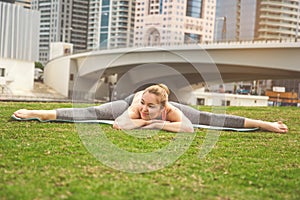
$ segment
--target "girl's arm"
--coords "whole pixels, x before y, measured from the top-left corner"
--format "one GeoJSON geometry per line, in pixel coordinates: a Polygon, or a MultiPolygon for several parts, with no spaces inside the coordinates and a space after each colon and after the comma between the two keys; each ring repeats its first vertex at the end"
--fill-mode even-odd
{"type": "Polygon", "coordinates": [[[172,132],[194,132],[194,131],[193,127],[189,126],[185,126],[187,125],[181,122],[175,122],[163,121],[161,122],[155,122],[148,125],[142,127],[142,128],[147,129],[159,129],[172,132]]]}
{"type": "Polygon", "coordinates": [[[182,112],[177,109],[176,109],[169,112],[167,117],[168,121],[158,120],[151,120],[150,124],[148,125],[143,126],[142,128],[149,129],[159,129],[168,131],[173,132],[194,132],[194,129],[191,122],[182,112]]]}
{"type": "Polygon", "coordinates": [[[145,126],[151,123],[151,121],[148,121],[141,119],[138,113],[133,107],[129,107],[124,113],[114,120],[113,128],[118,129],[122,129],[126,130],[138,128],[145,126]]]}

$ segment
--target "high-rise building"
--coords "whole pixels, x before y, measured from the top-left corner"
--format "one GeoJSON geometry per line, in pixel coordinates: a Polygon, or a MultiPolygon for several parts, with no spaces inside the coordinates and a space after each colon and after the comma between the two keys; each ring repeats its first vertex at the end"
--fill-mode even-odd
{"type": "Polygon", "coordinates": [[[133,46],[134,21],[135,15],[135,1],[137,0],[115,0],[111,1],[111,15],[110,20],[111,18],[111,23],[109,43],[109,47],[112,48],[117,48],[122,47],[133,46]]]}
{"type": "Polygon", "coordinates": [[[44,63],[48,61],[49,55],[49,46],[51,42],[65,42],[73,44],[74,52],[82,51],[87,49],[87,42],[88,20],[88,14],[89,0],[65,0],[61,1],[45,0],[32,0],[32,9],[39,10],[41,14],[40,31],[40,61],[44,63]]]}
{"type": "Polygon", "coordinates": [[[133,44],[134,23],[135,3],[136,0],[104,0],[100,1],[91,1],[90,6],[89,18],[88,45],[88,49],[92,50],[102,48],[116,48],[132,46],[133,44]]]}
{"type": "Polygon", "coordinates": [[[135,26],[134,39],[134,45],[151,45],[172,44],[195,43],[213,40],[215,16],[216,2],[215,0],[150,0],[152,1],[144,0],[136,0],[135,26]]]}
{"type": "Polygon", "coordinates": [[[39,61],[45,64],[48,60],[49,52],[49,48],[50,42],[54,42],[61,41],[59,31],[60,31],[59,22],[60,24],[59,15],[59,2],[53,2],[50,0],[41,1],[39,0],[33,0],[32,3],[32,9],[40,11],[41,15],[40,20],[40,33],[39,54],[39,61]]]}
{"type": "Polygon", "coordinates": [[[15,4],[18,5],[23,6],[25,8],[30,9],[31,7],[31,1],[33,0],[15,0],[15,4]]]}
{"type": "Polygon", "coordinates": [[[15,3],[16,0],[0,0],[0,2],[9,3],[15,3]]]}
{"type": "Polygon", "coordinates": [[[0,0],[0,2],[11,3],[22,6],[23,7],[29,9],[31,8],[31,1],[33,0],[0,0]]]}
{"type": "Polygon", "coordinates": [[[37,46],[38,48],[38,40],[39,20],[40,14],[35,11],[28,10],[14,4],[4,3],[0,2],[1,7],[0,8],[0,56],[2,58],[9,58],[19,60],[25,60],[36,61],[38,53],[37,46]]]}
{"type": "Polygon", "coordinates": [[[242,40],[269,40],[292,39],[299,38],[300,12],[300,0],[231,0],[229,1],[217,0],[216,23],[215,40],[236,40],[234,41],[242,40]]]}
{"type": "Polygon", "coordinates": [[[38,52],[39,30],[40,13],[35,11],[30,10],[14,4],[0,2],[0,73],[0,85],[3,94],[3,88],[13,93],[17,91],[28,91],[33,89],[34,69],[34,62],[38,60],[38,52]]]}
{"type": "Polygon", "coordinates": [[[100,38],[100,29],[101,25],[100,20],[102,19],[101,14],[106,20],[106,24],[105,28],[106,28],[105,34],[106,38],[108,37],[108,30],[109,10],[109,0],[103,0],[101,1],[90,1],[89,12],[88,31],[88,39],[87,43],[88,47],[87,48],[91,50],[98,49],[100,44],[100,40],[106,41],[106,39],[105,39],[100,38]]]}
{"type": "Polygon", "coordinates": [[[215,33],[215,41],[225,41],[252,40],[254,39],[255,30],[256,22],[256,12],[257,8],[256,0],[233,0],[227,1],[217,0],[216,19],[215,26],[216,24],[215,33]]]}
{"type": "Polygon", "coordinates": [[[70,37],[72,38],[68,41],[73,44],[75,54],[76,52],[85,51],[87,48],[88,28],[88,23],[89,19],[88,18],[89,8],[89,4],[90,0],[73,0],[72,2],[72,6],[70,11],[71,13],[71,24],[69,24],[67,20],[65,23],[69,28],[71,32],[70,37]]]}
{"type": "Polygon", "coordinates": [[[256,37],[257,39],[270,40],[291,39],[300,38],[299,34],[300,14],[300,0],[257,0],[258,13],[257,14],[257,22],[256,37]]]}

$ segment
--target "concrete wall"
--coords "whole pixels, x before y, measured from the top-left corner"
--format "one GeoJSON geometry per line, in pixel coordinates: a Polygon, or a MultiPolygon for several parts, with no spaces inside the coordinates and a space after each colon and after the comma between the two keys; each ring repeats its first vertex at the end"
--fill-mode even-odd
{"type": "Polygon", "coordinates": [[[60,57],[65,56],[71,55],[73,52],[73,44],[69,43],[57,42],[52,42],[54,43],[50,43],[49,60],[60,57]]]}
{"type": "Polygon", "coordinates": [[[2,59],[4,58],[0,59],[0,68],[4,68],[5,72],[3,79],[4,78],[6,85],[13,94],[17,94],[21,92],[33,90],[34,78],[34,62],[17,60],[11,59],[2,59]]]}
{"type": "Polygon", "coordinates": [[[67,97],[69,92],[69,88],[70,68],[70,58],[68,57],[64,57],[62,58],[53,60],[46,65],[44,72],[44,83],[53,88],[58,92],[63,95],[67,97]]]}

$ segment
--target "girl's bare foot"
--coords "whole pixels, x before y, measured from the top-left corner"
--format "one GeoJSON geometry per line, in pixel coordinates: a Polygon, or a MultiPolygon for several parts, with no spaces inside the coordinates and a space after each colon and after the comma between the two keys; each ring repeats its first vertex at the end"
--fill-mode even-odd
{"type": "Polygon", "coordinates": [[[14,114],[16,117],[24,119],[34,118],[38,118],[42,120],[52,120],[56,119],[56,111],[54,110],[33,110],[21,109],[16,111],[15,110],[14,114]]]}

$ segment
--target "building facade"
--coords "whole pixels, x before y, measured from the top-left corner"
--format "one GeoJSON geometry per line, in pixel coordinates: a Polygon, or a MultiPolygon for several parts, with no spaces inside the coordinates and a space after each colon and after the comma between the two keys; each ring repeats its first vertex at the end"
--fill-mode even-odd
{"type": "Polygon", "coordinates": [[[270,40],[299,39],[300,11],[300,0],[233,0],[227,1],[217,0],[216,25],[215,40],[219,41],[222,40],[232,41],[247,40],[270,40]]]}
{"type": "Polygon", "coordinates": [[[135,6],[136,0],[113,0],[111,6],[111,14],[110,18],[111,22],[111,27],[109,35],[110,35],[109,42],[109,47],[112,48],[117,48],[124,47],[133,46],[134,23],[135,13],[135,6]]]}
{"type": "Polygon", "coordinates": [[[73,44],[74,52],[79,52],[87,49],[88,16],[89,1],[83,0],[65,0],[61,1],[57,0],[32,0],[32,9],[40,11],[41,15],[40,30],[40,37],[39,60],[44,63],[48,62],[49,56],[49,49],[50,43],[55,42],[64,42],[73,44]]]}
{"type": "Polygon", "coordinates": [[[149,45],[178,44],[189,43],[196,43],[208,41],[213,41],[215,16],[216,2],[215,0],[153,0],[149,1],[143,0],[136,0],[136,6],[134,36],[134,46],[149,45]]]}
{"type": "Polygon", "coordinates": [[[299,30],[300,18],[299,19],[300,11],[300,0],[257,0],[258,13],[257,14],[257,22],[256,37],[257,39],[268,40],[294,39],[299,39],[300,38],[299,34],[299,30]]]}
{"type": "Polygon", "coordinates": [[[13,92],[24,90],[30,91],[29,90],[33,89],[34,71],[34,62],[38,60],[39,28],[40,15],[39,12],[33,11],[14,4],[0,2],[0,73],[0,82],[1,87],[13,92]]]}
{"type": "MultiPolygon", "coordinates": [[[[100,38],[100,23],[101,17],[100,15],[106,16],[108,23],[109,9],[109,0],[104,0],[102,1],[90,1],[89,12],[88,31],[88,38],[87,43],[88,47],[86,47],[90,50],[98,49],[100,43],[100,39],[104,41],[106,40],[105,38],[104,40],[100,38]],[[102,10],[102,4],[104,8],[102,10]]],[[[108,37],[108,24],[107,22],[106,28],[107,28],[106,34],[106,38],[108,37]]]]}
{"type": "Polygon", "coordinates": [[[24,8],[31,9],[31,1],[33,0],[16,0],[15,3],[17,5],[23,6],[24,8]]]}
{"type": "Polygon", "coordinates": [[[29,9],[31,8],[31,1],[33,0],[0,0],[0,2],[11,3],[22,6],[23,7],[29,9]]]}
{"type": "Polygon", "coordinates": [[[15,3],[16,0],[0,0],[0,2],[9,3],[15,3]]]}
{"type": "Polygon", "coordinates": [[[70,11],[71,13],[71,24],[68,24],[68,22],[65,23],[69,28],[70,33],[71,32],[70,36],[71,38],[67,41],[73,44],[73,49],[75,53],[78,52],[86,51],[87,49],[88,29],[88,23],[89,19],[88,18],[89,10],[89,6],[90,0],[73,0],[72,5],[72,7],[70,11]]]}
{"type": "Polygon", "coordinates": [[[135,3],[137,2],[134,0],[103,0],[101,1],[91,1],[90,6],[89,19],[88,45],[88,49],[92,50],[110,48],[118,48],[131,46],[133,45],[134,23],[135,3]]]}
{"type": "Polygon", "coordinates": [[[233,0],[227,1],[217,0],[216,13],[216,23],[215,21],[216,26],[215,31],[215,41],[230,41],[249,40],[254,40],[256,21],[257,5],[256,0],[233,0]]]}

